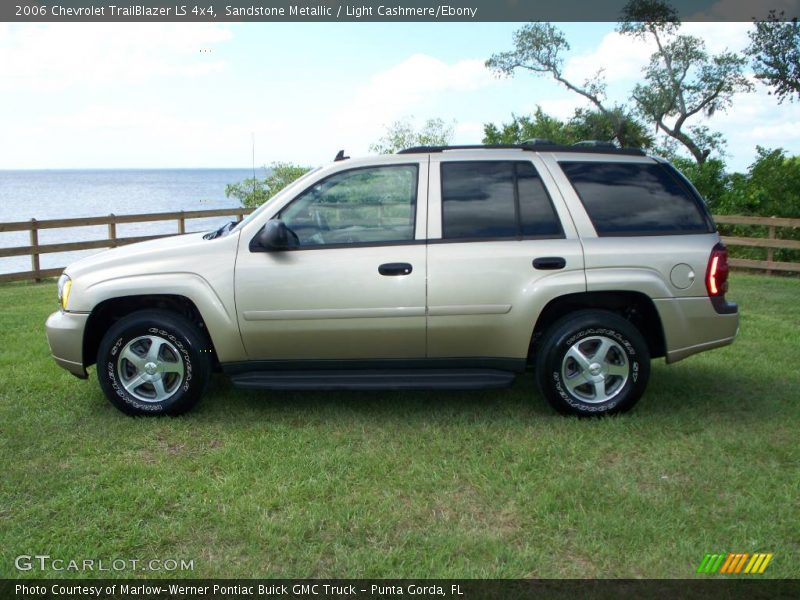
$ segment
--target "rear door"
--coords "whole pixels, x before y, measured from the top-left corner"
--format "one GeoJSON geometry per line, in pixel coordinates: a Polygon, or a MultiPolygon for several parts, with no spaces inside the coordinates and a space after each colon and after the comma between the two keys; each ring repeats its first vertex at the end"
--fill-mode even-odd
{"type": "Polygon", "coordinates": [[[429,216],[430,239],[428,253],[428,357],[511,358],[519,363],[526,358],[534,324],[542,308],[551,299],[562,294],[586,291],[582,246],[556,186],[536,155],[521,151],[498,152],[432,153],[429,216]]]}

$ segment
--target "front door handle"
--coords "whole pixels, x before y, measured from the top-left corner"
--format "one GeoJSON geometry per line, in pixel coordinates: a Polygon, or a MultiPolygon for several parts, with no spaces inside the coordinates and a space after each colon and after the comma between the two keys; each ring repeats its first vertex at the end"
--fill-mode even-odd
{"type": "Polygon", "coordinates": [[[412,271],[412,265],[408,263],[386,263],[379,266],[378,270],[381,275],[389,276],[409,275],[412,271]]]}
{"type": "Polygon", "coordinates": [[[540,270],[556,270],[564,268],[566,265],[566,260],[561,257],[541,257],[533,260],[533,268],[540,270]]]}

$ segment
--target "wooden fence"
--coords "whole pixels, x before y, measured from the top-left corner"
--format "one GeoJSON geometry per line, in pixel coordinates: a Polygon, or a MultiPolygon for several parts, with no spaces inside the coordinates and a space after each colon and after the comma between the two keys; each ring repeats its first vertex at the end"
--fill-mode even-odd
{"type": "Polygon", "coordinates": [[[800,218],[751,217],[746,216],[720,215],[714,217],[715,222],[719,224],[753,226],[766,226],[768,231],[767,238],[759,237],[740,237],[722,236],[722,242],[731,247],[767,248],[767,260],[756,260],[740,258],[730,258],[729,262],[732,267],[763,270],[769,275],[774,271],[800,272],[800,262],[783,262],[774,260],[774,249],[800,250],[800,240],[782,239],[776,239],[777,228],[800,228],[800,218]]]}
{"type": "Polygon", "coordinates": [[[23,246],[0,248],[0,258],[19,256],[30,256],[32,268],[28,271],[0,274],[0,282],[24,280],[39,280],[60,275],[64,267],[40,269],[40,255],[48,253],[56,253],[92,249],[110,248],[128,244],[180,234],[187,233],[186,222],[193,219],[230,216],[240,220],[254,209],[248,208],[222,209],[119,215],[40,220],[32,219],[27,221],[0,223],[0,233],[25,231],[29,232],[29,245],[23,246]],[[46,229],[55,229],[104,225],[108,226],[108,236],[104,239],[47,244],[39,244],[39,231],[46,229]],[[176,221],[176,231],[172,234],[168,233],[131,237],[117,237],[116,225],[158,221],[176,221]]]}
{"type": "MultiPolygon", "coordinates": [[[[41,254],[116,247],[132,243],[186,233],[186,221],[203,218],[232,216],[239,220],[251,212],[250,208],[220,209],[139,214],[43,220],[32,219],[27,221],[0,223],[0,233],[25,231],[29,232],[29,244],[24,246],[0,248],[0,257],[30,256],[31,269],[27,271],[0,274],[0,282],[24,280],[39,280],[60,275],[64,267],[40,269],[40,258],[41,254]],[[47,244],[39,244],[39,231],[46,229],[55,229],[107,225],[108,237],[104,239],[47,244]],[[159,221],[176,221],[176,233],[129,237],[117,237],[116,228],[118,224],[153,222],[159,221]]],[[[774,271],[800,272],[800,262],[782,262],[773,260],[774,249],[800,250],[800,241],[776,238],[777,227],[800,228],[800,219],[734,216],[715,216],[715,221],[719,224],[759,226],[767,226],[768,237],[722,237],[724,243],[729,246],[765,248],[767,252],[767,260],[756,260],[736,258],[729,259],[732,267],[763,270],[770,274],[774,271]]]]}

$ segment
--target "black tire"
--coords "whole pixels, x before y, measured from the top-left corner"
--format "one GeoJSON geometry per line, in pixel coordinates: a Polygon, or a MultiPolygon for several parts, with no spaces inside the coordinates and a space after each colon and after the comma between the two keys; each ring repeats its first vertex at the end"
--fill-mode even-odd
{"type": "Polygon", "coordinates": [[[650,356],[646,342],[636,327],[619,315],[605,310],[581,310],[566,315],[551,326],[544,335],[536,356],[536,371],[537,383],[548,402],[560,413],[581,416],[607,415],[628,411],[636,404],[646,388],[650,371],[650,356]],[[567,354],[575,346],[578,352],[567,354]],[[600,358],[601,347],[605,353],[600,358]]]}
{"type": "Polygon", "coordinates": [[[114,406],[128,415],[178,415],[191,409],[199,400],[207,388],[212,367],[210,345],[205,335],[186,318],[173,312],[158,310],[141,310],[118,320],[106,333],[99,346],[97,360],[98,380],[103,391],[114,406]],[[139,374],[155,379],[161,379],[160,394],[156,387],[157,382],[143,381],[133,388],[139,374]],[[163,364],[168,372],[151,374],[147,371],[163,364]],[[159,354],[155,362],[148,359],[150,349],[159,354]],[[120,358],[123,352],[133,360],[120,358]],[[144,362],[133,364],[136,359],[144,362]]]}

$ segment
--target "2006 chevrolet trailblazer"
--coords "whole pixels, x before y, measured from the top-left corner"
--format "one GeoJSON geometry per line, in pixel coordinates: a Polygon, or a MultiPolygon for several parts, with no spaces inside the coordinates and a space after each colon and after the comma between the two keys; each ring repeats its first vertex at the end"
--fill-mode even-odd
{"type": "Polygon", "coordinates": [[[635,150],[619,150],[599,144],[563,146],[534,142],[512,147],[419,147],[388,156],[338,160],[304,176],[242,221],[207,234],[189,234],[114,249],[71,264],[59,280],[59,309],[47,320],[47,334],[55,362],[81,378],[94,362],[102,390],[119,409],[131,414],[178,414],[192,407],[203,394],[213,369],[220,368],[240,387],[269,389],[480,388],[507,386],[530,365],[545,397],[560,412],[583,415],[619,412],[631,408],[646,389],[651,358],[664,357],[668,363],[732,342],[738,330],[738,307],[726,301],[728,257],[703,202],[691,184],[669,164],[635,150]]]}

